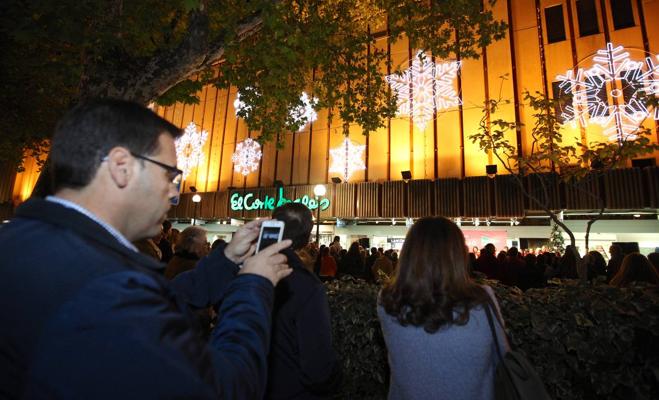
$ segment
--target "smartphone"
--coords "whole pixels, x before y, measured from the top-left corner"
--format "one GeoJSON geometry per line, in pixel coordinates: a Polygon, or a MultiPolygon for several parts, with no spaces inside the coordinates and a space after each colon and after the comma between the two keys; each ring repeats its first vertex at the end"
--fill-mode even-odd
{"type": "Polygon", "coordinates": [[[283,236],[285,224],[283,221],[275,220],[267,220],[262,222],[259,236],[256,249],[257,254],[261,250],[273,244],[281,241],[283,236]]]}

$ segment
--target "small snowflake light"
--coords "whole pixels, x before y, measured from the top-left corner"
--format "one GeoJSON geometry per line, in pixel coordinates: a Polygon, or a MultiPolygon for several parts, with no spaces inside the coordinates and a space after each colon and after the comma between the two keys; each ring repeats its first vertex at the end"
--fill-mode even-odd
{"type": "Polygon", "coordinates": [[[412,62],[412,66],[406,70],[401,75],[397,74],[387,75],[386,80],[397,95],[398,99],[398,115],[407,115],[413,118],[414,122],[420,130],[424,130],[427,124],[433,117],[435,111],[449,108],[463,104],[453,85],[461,66],[460,62],[449,62],[435,65],[423,52],[418,51],[412,62]]]}
{"type": "Polygon", "coordinates": [[[175,145],[177,157],[177,165],[183,172],[182,179],[185,180],[193,168],[194,168],[203,160],[204,156],[202,149],[208,137],[208,133],[204,130],[199,132],[195,123],[191,122],[184,130],[184,134],[175,141],[175,145]]]}
{"type": "MultiPolygon", "coordinates": [[[[572,102],[564,107],[561,115],[564,121],[586,126],[590,123],[599,125],[610,140],[616,140],[621,143],[628,138],[632,140],[636,137],[635,133],[646,118],[659,119],[659,110],[655,109],[652,114],[642,102],[642,95],[650,97],[659,95],[659,64],[651,57],[646,57],[645,62],[632,60],[629,53],[621,46],[614,47],[612,43],[607,43],[606,49],[600,49],[592,59],[593,65],[588,69],[579,68],[575,74],[571,69],[556,78],[560,83],[561,91],[572,95],[572,102]],[[609,98],[616,101],[609,105],[609,98]]],[[[654,57],[659,61],[659,56],[654,57]]]]}
{"type": "Polygon", "coordinates": [[[299,126],[299,131],[301,131],[307,123],[313,122],[317,120],[317,114],[314,108],[317,106],[318,100],[317,98],[309,98],[306,92],[302,92],[300,99],[302,105],[292,108],[289,113],[295,124],[295,125],[299,126]]]}
{"type": "Polygon", "coordinates": [[[250,173],[256,171],[258,168],[262,153],[260,144],[251,138],[247,138],[246,140],[237,144],[236,149],[232,156],[232,161],[234,164],[234,170],[246,176],[250,173]]]}
{"type": "Polygon", "coordinates": [[[346,182],[353,172],[354,172],[366,169],[362,156],[366,147],[365,145],[359,145],[352,142],[346,137],[339,147],[330,150],[330,154],[332,158],[332,163],[329,169],[329,172],[334,172],[343,174],[344,179],[346,182]]]}
{"type": "MultiPolygon", "coordinates": [[[[289,115],[299,132],[302,130],[306,124],[313,122],[317,120],[317,115],[315,108],[318,103],[318,99],[316,97],[311,98],[303,91],[300,98],[301,105],[294,107],[289,111],[289,115]]],[[[247,117],[252,110],[253,106],[244,102],[241,98],[240,92],[238,92],[234,102],[234,106],[237,116],[241,111],[247,117]]],[[[247,86],[246,90],[254,90],[247,86]]],[[[254,93],[258,96],[258,92],[254,93]]]]}

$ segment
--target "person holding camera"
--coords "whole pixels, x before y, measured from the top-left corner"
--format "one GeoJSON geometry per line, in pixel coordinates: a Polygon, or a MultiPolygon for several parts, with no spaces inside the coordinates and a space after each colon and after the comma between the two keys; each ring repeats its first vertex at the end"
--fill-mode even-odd
{"type": "Polygon", "coordinates": [[[75,107],[56,125],[44,178],[46,198],[32,198],[17,208],[14,219],[0,229],[0,274],[0,327],[0,398],[78,398],[95,399],[140,398],[262,398],[265,386],[274,286],[291,271],[281,250],[289,246],[291,241],[283,241],[253,255],[261,221],[249,222],[236,232],[231,243],[201,260],[197,267],[170,283],[162,276],[163,264],[138,252],[131,242],[155,236],[160,230],[173,196],[177,195],[181,172],[176,166],[175,138],[181,134],[181,130],[141,105],[119,100],[96,100],[75,107]],[[220,319],[206,343],[189,305],[201,307],[218,306],[220,319]],[[242,263],[239,275],[226,284],[226,271],[235,268],[242,263]]]}

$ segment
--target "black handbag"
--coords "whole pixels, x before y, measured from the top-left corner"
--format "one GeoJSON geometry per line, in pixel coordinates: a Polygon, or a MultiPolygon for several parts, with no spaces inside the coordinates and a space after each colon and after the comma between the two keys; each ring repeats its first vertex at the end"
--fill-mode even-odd
{"type": "Polygon", "coordinates": [[[499,362],[496,368],[494,381],[495,395],[495,400],[504,400],[513,399],[518,400],[529,399],[538,400],[551,399],[544,386],[544,384],[532,365],[523,354],[512,349],[502,356],[496,331],[493,321],[491,309],[494,310],[490,303],[484,306],[491,332],[494,340],[499,362]]]}

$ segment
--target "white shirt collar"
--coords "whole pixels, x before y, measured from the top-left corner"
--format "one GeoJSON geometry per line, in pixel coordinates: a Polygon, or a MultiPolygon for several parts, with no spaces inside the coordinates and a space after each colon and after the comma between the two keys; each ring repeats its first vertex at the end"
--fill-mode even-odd
{"type": "Polygon", "coordinates": [[[76,203],[54,196],[47,196],[45,200],[59,204],[63,206],[77,211],[91,219],[100,225],[105,229],[116,239],[122,244],[132,250],[138,252],[137,248],[129,241],[118,231],[110,225],[99,218],[91,212],[85,208],[76,203]]]}

